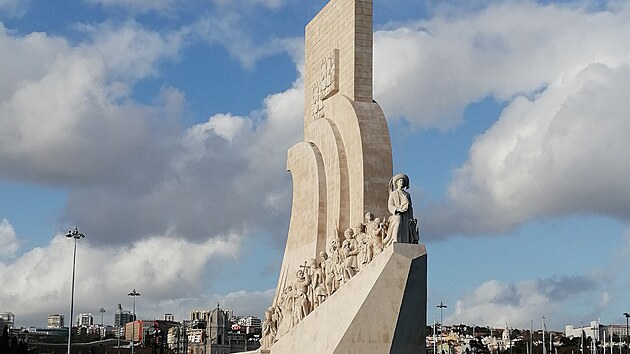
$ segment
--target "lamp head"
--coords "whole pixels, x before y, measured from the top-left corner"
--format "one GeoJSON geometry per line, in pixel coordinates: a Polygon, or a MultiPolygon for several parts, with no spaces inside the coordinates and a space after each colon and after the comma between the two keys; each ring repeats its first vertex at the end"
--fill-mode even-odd
{"type": "Polygon", "coordinates": [[[80,233],[77,227],[75,227],[75,229],[67,232],[66,237],[70,238],[72,237],[76,239],[84,238],[85,236],[84,234],[80,233]]]}
{"type": "Polygon", "coordinates": [[[142,295],[135,290],[137,289],[132,289],[134,290],[127,295],[130,296],[139,296],[142,295]]]}

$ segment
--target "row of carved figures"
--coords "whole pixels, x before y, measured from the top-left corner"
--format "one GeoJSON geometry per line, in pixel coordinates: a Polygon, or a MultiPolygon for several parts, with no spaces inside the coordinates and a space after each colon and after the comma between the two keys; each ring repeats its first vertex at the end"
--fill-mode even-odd
{"type": "Polygon", "coordinates": [[[396,242],[411,243],[418,243],[417,220],[413,218],[410,195],[404,190],[410,185],[407,175],[400,174],[393,177],[390,183],[390,192],[388,208],[392,215],[387,218],[375,218],[371,212],[366,213],[364,221],[355,227],[346,229],[341,240],[337,231],[327,251],[320,251],[319,260],[312,258],[304,262],[296,272],[294,281],[285,287],[276,304],[266,310],[261,341],[262,349],[268,348],[281,337],[287,333],[304,318],[371,262],[385,248],[396,242]]]}

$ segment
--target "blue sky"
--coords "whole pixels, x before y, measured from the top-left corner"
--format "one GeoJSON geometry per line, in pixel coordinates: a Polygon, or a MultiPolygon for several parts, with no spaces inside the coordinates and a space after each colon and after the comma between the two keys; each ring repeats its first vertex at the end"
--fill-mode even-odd
{"type": "MultiPolygon", "coordinates": [[[[159,318],[169,311],[182,320],[190,310],[212,308],[217,301],[242,313],[260,314],[270,302],[277,280],[290,213],[291,179],[285,169],[286,150],[301,139],[303,100],[303,28],[326,1],[268,0],[86,0],[80,1],[0,0],[0,267],[0,311],[15,312],[17,324],[43,326],[48,313],[69,313],[72,243],[62,235],[76,224],[86,235],[78,250],[76,311],[96,313],[104,306],[106,323],[111,323],[117,302],[129,309],[132,300],[124,295],[136,288],[142,295],[137,304],[140,318],[159,318]]],[[[629,110],[630,74],[630,5],[616,1],[389,1],[375,1],[374,94],[389,121],[395,170],[410,174],[415,207],[422,223],[421,236],[429,249],[429,323],[436,314],[435,304],[446,302],[445,323],[525,327],[545,314],[551,328],[599,319],[604,323],[622,323],[621,313],[629,311],[630,265],[629,110]]]]}

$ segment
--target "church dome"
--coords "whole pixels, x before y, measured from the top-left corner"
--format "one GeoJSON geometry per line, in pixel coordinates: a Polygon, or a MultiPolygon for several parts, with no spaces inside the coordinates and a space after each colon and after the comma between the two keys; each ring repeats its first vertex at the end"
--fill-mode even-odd
{"type": "Polygon", "coordinates": [[[215,327],[224,327],[222,326],[228,327],[230,326],[229,319],[227,316],[225,311],[218,307],[215,307],[210,314],[208,326],[215,327]]]}

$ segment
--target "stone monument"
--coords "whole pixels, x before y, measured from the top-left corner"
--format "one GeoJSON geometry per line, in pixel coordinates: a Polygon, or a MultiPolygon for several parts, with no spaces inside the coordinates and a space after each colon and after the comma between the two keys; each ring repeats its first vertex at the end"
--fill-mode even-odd
{"type": "Polygon", "coordinates": [[[287,168],[293,177],[293,202],[286,246],[275,297],[265,314],[260,353],[282,354],[369,353],[425,353],[426,299],[426,248],[418,243],[417,221],[414,217],[410,195],[405,190],[409,185],[409,178],[403,174],[392,175],[392,157],[389,133],[384,114],[372,96],[372,0],[331,0],[305,28],[305,95],[304,140],[288,150],[287,168]]]}

